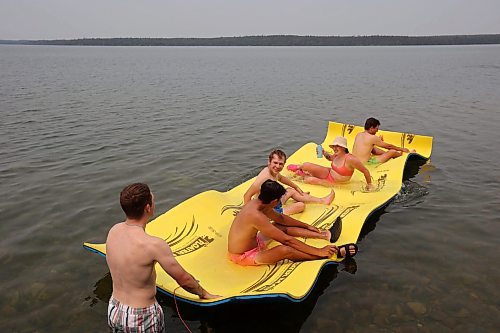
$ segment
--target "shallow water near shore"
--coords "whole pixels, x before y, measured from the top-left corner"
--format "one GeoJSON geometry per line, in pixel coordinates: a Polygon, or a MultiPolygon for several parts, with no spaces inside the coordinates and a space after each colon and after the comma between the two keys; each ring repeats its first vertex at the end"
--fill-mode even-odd
{"type": "MultiPolygon", "coordinates": [[[[103,242],[111,225],[123,219],[117,195],[124,186],[135,181],[148,182],[157,196],[157,216],[197,193],[211,189],[224,191],[255,175],[265,163],[268,152],[278,146],[290,154],[308,142],[322,142],[329,120],[362,125],[367,117],[374,116],[382,122],[382,129],[434,136],[432,159],[424,164],[410,161],[402,190],[387,207],[369,217],[359,241],[360,252],[352,262],[326,268],[309,298],[302,303],[272,302],[227,305],[206,310],[179,303],[179,311],[193,332],[388,332],[497,332],[500,327],[500,274],[497,236],[500,230],[500,158],[495,147],[499,143],[500,103],[500,46],[380,47],[188,47],[61,47],[1,45],[0,50],[0,187],[3,197],[0,201],[0,264],[0,327],[6,332],[107,332],[106,309],[111,290],[111,279],[104,259],[81,248],[84,241],[103,242]]],[[[186,332],[171,298],[158,297],[166,315],[168,332],[186,332]]]]}

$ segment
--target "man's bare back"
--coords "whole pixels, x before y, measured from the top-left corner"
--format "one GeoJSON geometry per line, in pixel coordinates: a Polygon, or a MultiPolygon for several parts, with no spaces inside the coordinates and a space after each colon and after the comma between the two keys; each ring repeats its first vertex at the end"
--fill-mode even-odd
{"type": "Polygon", "coordinates": [[[155,287],[156,275],[154,267],[155,262],[149,248],[151,243],[156,242],[153,238],[145,233],[141,227],[133,225],[127,225],[124,221],[112,227],[108,234],[106,245],[106,258],[113,280],[113,295],[122,302],[132,307],[145,307],[155,303],[156,285],[155,287]]]}
{"type": "Polygon", "coordinates": [[[228,251],[231,253],[243,253],[258,246],[257,245],[256,237],[258,230],[252,221],[260,220],[266,223],[270,223],[268,217],[263,212],[258,209],[257,200],[252,200],[247,204],[246,204],[236,216],[231,226],[228,236],[228,251]]]}
{"type": "Polygon", "coordinates": [[[377,136],[370,134],[366,132],[362,132],[357,134],[354,141],[353,150],[352,154],[356,156],[360,161],[364,163],[368,161],[371,157],[372,151],[376,143],[377,136]]]}
{"type": "Polygon", "coordinates": [[[137,183],[127,186],[120,194],[120,203],[127,217],[125,221],[114,225],[109,231],[106,242],[106,259],[111,275],[113,283],[113,292],[108,307],[108,324],[116,331],[137,331],[160,332],[164,330],[163,313],[155,298],[156,290],[156,278],[155,263],[159,263],[166,273],[170,275],[179,285],[189,292],[206,299],[220,297],[209,293],[177,262],[167,243],[162,239],[146,234],[145,229],[147,223],[154,213],[154,197],[146,184],[137,183]],[[140,309],[141,319],[134,317],[137,313],[136,309],[140,309]]]}

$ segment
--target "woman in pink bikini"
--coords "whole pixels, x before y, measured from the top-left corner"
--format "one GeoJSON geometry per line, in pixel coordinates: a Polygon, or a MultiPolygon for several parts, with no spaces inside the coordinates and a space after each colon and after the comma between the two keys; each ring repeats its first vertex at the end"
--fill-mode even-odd
{"type": "Polygon", "coordinates": [[[326,186],[330,186],[335,183],[348,182],[356,169],[364,174],[369,189],[373,188],[371,176],[369,171],[357,157],[349,153],[347,147],[347,141],[345,137],[337,136],[330,146],[334,151],[333,155],[323,151],[323,156],[331,162],[331,168],[326,167],[311,163],[306,162],[301,165],[290,165],[286,168],[296,174],[304,177],[304,182],[311,184],[316,184],[326,186]]]}

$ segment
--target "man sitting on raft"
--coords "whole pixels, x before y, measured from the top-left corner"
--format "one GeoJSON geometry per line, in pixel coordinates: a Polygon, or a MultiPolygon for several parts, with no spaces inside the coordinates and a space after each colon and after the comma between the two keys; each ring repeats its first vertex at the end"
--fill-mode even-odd
{"type": "Polygon", "coordinates": [[[294,237],[299,237],[324,239],[330,242],[333,230],[322,231],[315,227],[304,223],[286,215],[276,212],[274,208],[286,192],[283,186],[272,180],[266,180],[261,186],[259,196],[246,204],[235,218],[229,231],[228,238],[228,255],[230,260],[237,264],[245,266],[250,265],[256,265],[273,264],[284,259],[295,261],[302,261],[329,258],[336,253],[338,258],[354,256],[359,248],[354,244],[349,244],[338,247],[330,243],[320,249],[306,244],[294,237]],[[266,242],[272,239],[282,244],[267,250],[266,242]]]}
{"type": "MultiPolygon", "coordinates": [[[[356,135],[353,147],[353,155],[357,156],[363,163],[374,164],[384,163],[390,159],[399,157],[404,153],[410,153],[409,149],[400,147],[384,142],[382,138],[383,137],[375,136],[379,129],[380,124],[379,120],[372,118],[368,118],[365,123],[364,127],[365,131],[356,135]],[[386,151],[376,147],[378,147],[389,149],[386,151]]],[[[415,153],[415,150],[410,151],[415,153]]]]}
{"type": "Polygon", "coordinates": [[[349,153],[347,147],[347,141],[345,137],[337,136],[330,146],[334,151],[333,155],[323,150],[323,156],[331,162],[331,168],[326,167],[311,163],[306,162],[301,165],[289,165],[287,169],[304,178],[304,182],[311,184],[316,184],[326,186],[330,186],[335,183],[348,182],[356,169],[364,174],[369,189],[373,187],[370,172],[357,157],[349,153]]]}
{"type": "Polygon", "coordinates": [[[268,165],[260,172],[255,181],[249,188],[244,195],[244,204],[248,203],[252,198],[253,196],[258,194],[261,186],[265,181],[269,179],[280,182],[290,187],[286,190],[286,194],[281,199],[276,208],[277,211],[286,215],[290,215],[302,212],[305,208],[305,203],[318,203],[328,205],[333,201],[335,195],[333,189],[327,197],[319,198],[315,197],[301,190],[299,186],[298,186],[286,177],[280,174],[286,161],[286,155],[282,150],[276,149],[271,152],[268,159],[268,165]],[[287,206],[283,206],[288,199],[293,198],[296,202],[287,206]]]}

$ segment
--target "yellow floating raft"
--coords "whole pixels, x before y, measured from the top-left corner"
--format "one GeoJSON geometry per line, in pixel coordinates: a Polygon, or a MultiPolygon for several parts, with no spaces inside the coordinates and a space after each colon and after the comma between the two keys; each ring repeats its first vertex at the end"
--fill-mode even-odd
{"type": "MultiPolygon", "coordinates": [[[[205,306],[211,306],[231,301],[261,298],[283,298],[293,301],[302,301],[312,289],[322,268],[328,264],[337,263],[335,258],[296,263],[287,261],[271,265],[245,267],[236,265],[227,259],[227,235],[234,215],[241,207],[243,195],[255,179],[251,179],[225,193],[210,190],[199,194],[183,202],[149,223],[146,228],[147,233],[164,239],[170,246],[179,263],[199,280],[204,287],[212,293],[222,295],[222,299],[212,300],[202,300],[180,288],[176,291],[176,297],[188,303],[205,306]]],[[[364,190],[364,176],[356,170],[349,184],[334,185],[336,196],[331,206],[308,204],[304,212],[293,216],[298,219],[322,229],[330,228],[337,217],[342,217],[342,231],[339,238],[335,244],[356,243],[363,225],[370,214],[388,203],[401,189],[404,168],[410,153],[377,166],[367,166],[374,180],[376,191],[368,192],[364,190]]],[[[417,154],[426,159],[430,157],[432,146],[432,137],[384,131],[378,131],[388,143],[416,150],[417,154]]],[[[327,147],[337,135],[345,136],[351,149],[356,134],[363,131],[362,127],[338,123],[330,122],[327,134],[322,147],[327,147]]],[[[297,164],[308,161],[328,166],[328,160],[316,158],[316,144],[309,142],[288,158],[287,164],[297,164]]],[[[170,296],[179,285],[156,264],[157,278],[156,283],[159,291],[170,296]]],[[[327,195],[331,189],[321,186],[304,184],[295,180],[303,190],[319,197],[327,195]]],[[[105,244],[84,243],[84,248],[102,255],[106,253],[105,244]]],[[[325,240],[300,239],[313,246],[326,246],[325,240]]],[[[282,174],[292,176],[285,168],[282,174]]]]}

